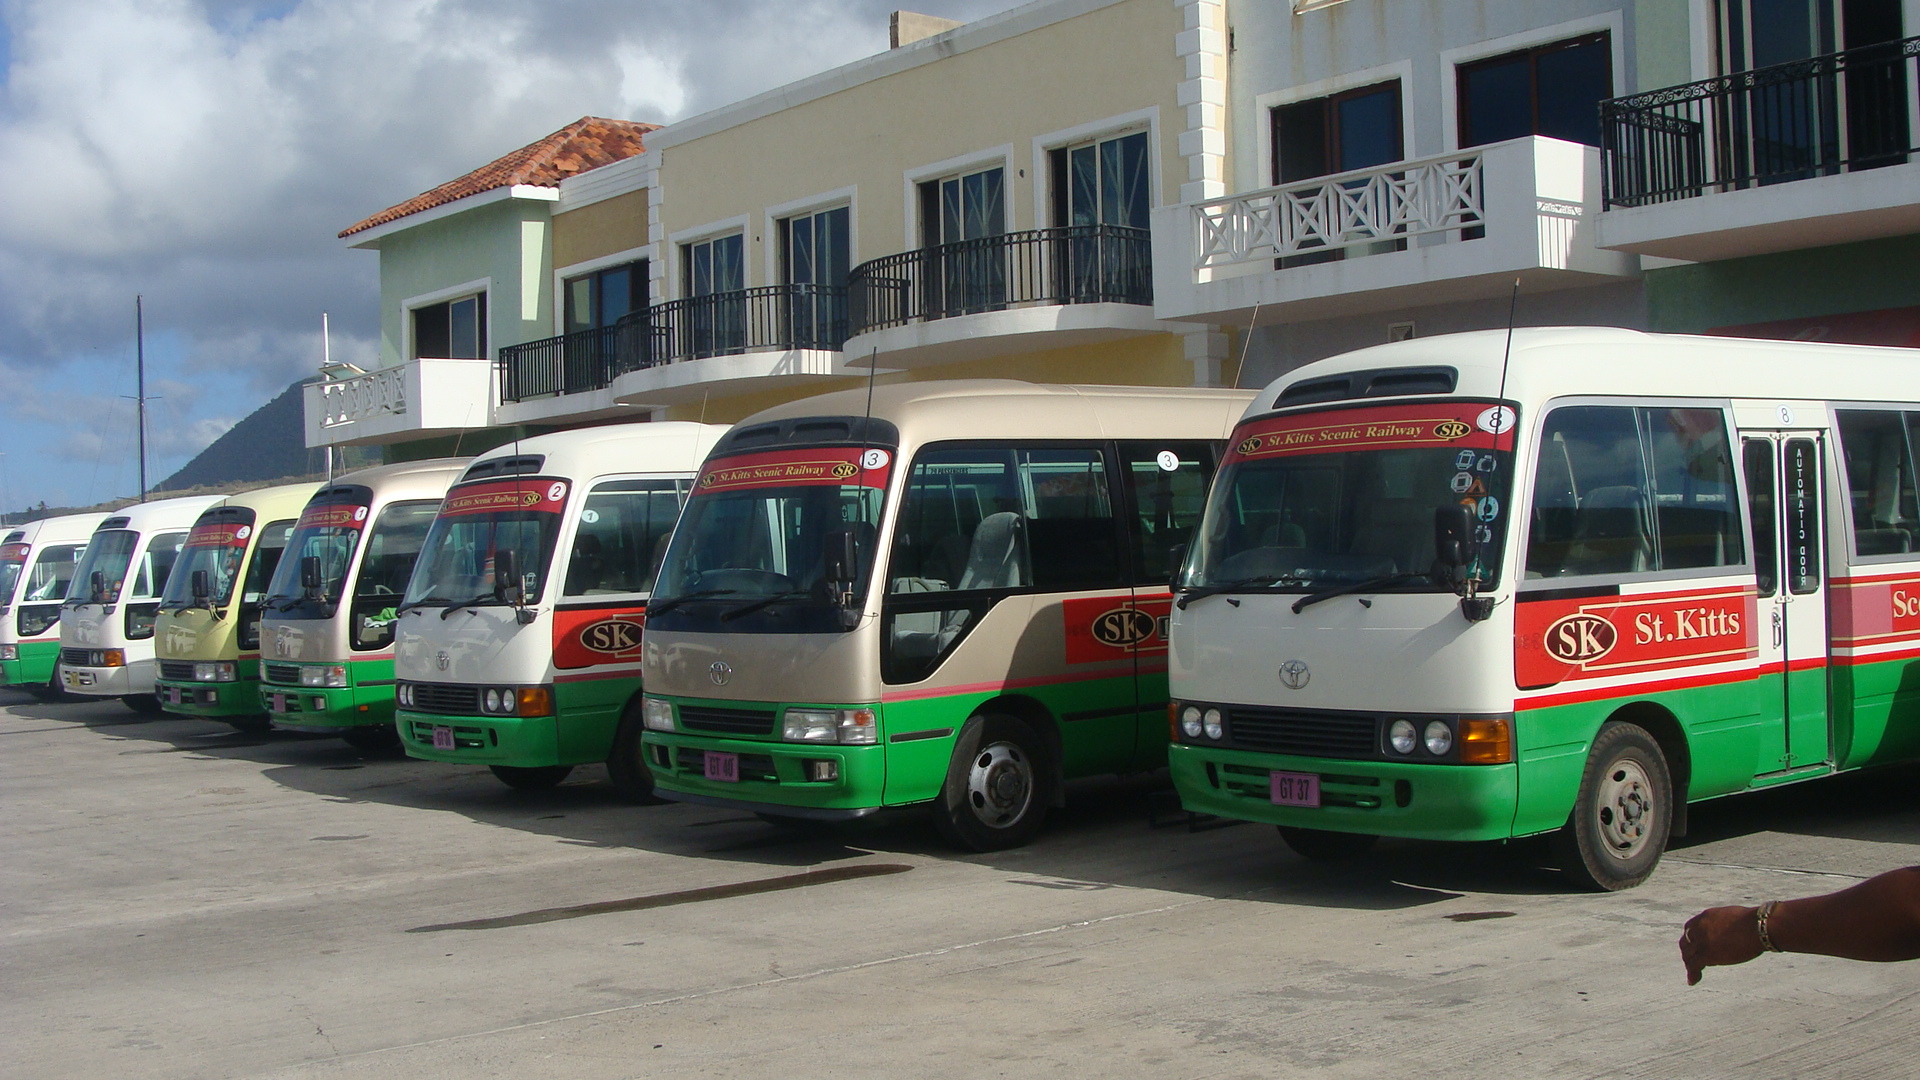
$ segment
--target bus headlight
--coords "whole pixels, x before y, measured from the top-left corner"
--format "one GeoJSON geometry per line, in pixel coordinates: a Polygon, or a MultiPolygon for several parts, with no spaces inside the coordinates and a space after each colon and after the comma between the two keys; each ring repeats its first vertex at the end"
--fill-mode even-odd
{"type": "Polygon", "coordinates": [[[303,665],[300,670],[300,684],[304,687],[321,687],[342,688],[348,686],[347,671],[345,665],[303,665]]]}
{"type": "Polygon", "coordinates": [[[18,645],[7,644],[9,645],[0,645],[0,661],[11,661],[18,660],[18,645]]]}
{"type": "Polygon", "coordinates": [[[194,682],[232,682],[237,680],[236,663],[228,660],[220,662],[199,662],[194,664],[194,682]]]}
{"type": "Polygon", "coordinates": [[[673,710],[670,702],[661,698],[648,696],[643,698],[642,707],[643,727],[652,730],[670,732],[674,730],[673,710]]]}
{"type": "Polygon", "coordinates": [[[782,735],[784,740],[794,742],[837,743],[847,745],[869,745],[877,743],[877,711],[870,707],[843,709],[787,709],[783,715],[782,735]]]}
{"type": "Polygon", "coordinates": [[[1391,723],[1388,734],[1388,742],[1394,752],[1403,755],[1409,755],[1414,752],[1417,742],[1417,733],[1413,723],[1405,719],[1400,719],[1391,723]]]}
{"type": "Polygon", "coordinates": [[[1453,733],[1451,728],[1445,721],[1435,720],[1427,724],[1424,733],[1424,742],[1429,753],[1437,757],[1445,756],[1453,747],[1453,733]]]}
{"type": "Polygon", "coordinates": [[[1203,728],[1206,738],[1217,741],[1224,737],[1224,725],[1223,716],[1220,710],[1216,708],[1207,708],[1203,715],[1203,728]]]}
{"type": "Polygon", "coordinates": [[[400,683],[396,689],[396,702],[402,708],[412,708],[414,703],[413,685],[406,683],[400,683]]]}
{"type": "Polygon", "coordinates": [[[1180,718],[1181,731],[1188,738],[1200,738],[1203,728],[1201,710],[1194,706],[1187,706],[1182,712],[1180,718]]]}

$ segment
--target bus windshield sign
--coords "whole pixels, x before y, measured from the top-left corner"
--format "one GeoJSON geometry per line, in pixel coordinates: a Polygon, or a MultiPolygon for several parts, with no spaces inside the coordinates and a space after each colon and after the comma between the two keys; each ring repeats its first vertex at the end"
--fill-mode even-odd
{"type": "Polygon", "coordinates": [[[758,488],[822,485],[832,486],[853,485],[885,488],[891,455],[886,449],[842,447],[793,450],[731,456],[711,462],[703,469],[696,486],[697,494],[758,488]]]}

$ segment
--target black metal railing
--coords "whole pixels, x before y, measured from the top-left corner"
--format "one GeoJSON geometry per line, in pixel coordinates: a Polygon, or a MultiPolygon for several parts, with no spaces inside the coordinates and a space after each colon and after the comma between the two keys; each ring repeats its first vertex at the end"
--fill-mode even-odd
{"type": "Polygon", "coordinates": [[[605,388],[621,374],[677,361],[746,352],[809,349],[838,351],[847,336],[847,291],[845,287],[796,284],[733,291],[662,303],[624,317],[613,325],[500,348],[501,400],[510,402],[605,388]]]}
{"type": "Polygon", "coordinates": [[[1019,232],[944,244],[872,260],[853,267],[848,279],[851,334],[974,313],[1022,307],[1104,302],[1148,305],[1152,303],[1151,249],[1148,229],[1094,224],[1019,232]]]}
{"type": "Polygon", "coordinates": [[[847,335],[847,287],[841,286],[791,284],[725,292],[673,301],[653,306],[652,364],[755,351],[806,350],[839,351],[847,335]]]}
{"type": "Polygon", "coordinates": [[[1601,107],[1607,207],[1645,205],[1719,192],[1903,163],[1920,148],[1914,129],[1920,36],[1713,78],[1604,102],[1601,107]]]}

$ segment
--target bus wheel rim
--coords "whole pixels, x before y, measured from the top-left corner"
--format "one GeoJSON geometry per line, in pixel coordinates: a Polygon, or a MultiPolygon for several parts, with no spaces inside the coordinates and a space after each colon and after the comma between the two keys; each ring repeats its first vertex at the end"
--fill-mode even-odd
{"type": "Polygon", "coordinates": [[[1033,773],[1028,756],[1016,745],[1000,742],[981,749],[975,756],[969,769],[967,799],[970,810],[983,825],[998,829],[1011,827],[1022,819],[1032,798],[1034,783],[1033,773]]]}
{"type": "Polygon", "coordinates": [[[1640,854],[1650,840],[1656,811],[1651,780],[1642,764],[1628,757],[1613,761],[1601,778],[1596,801],[1596,822],[1603,849],[1616,859],[1629,860],[1640,854]]]}

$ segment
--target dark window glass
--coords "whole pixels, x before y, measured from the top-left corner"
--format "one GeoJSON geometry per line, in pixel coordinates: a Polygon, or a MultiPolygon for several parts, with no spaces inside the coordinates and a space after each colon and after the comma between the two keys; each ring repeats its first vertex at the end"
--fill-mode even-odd
{"type": "Polygon", "coordinates": [[[1161,444],[1157,443],[1126,443],[1121,446],[1122,477],[1128,488],[1135,520],[1132,537],[1139,584],[1168,584],[1175,569],[1171,557],[1175,548],[1189,545],[1202,517],[1214,458],[1210,447],[1202,443],[1161,444]]]}
{"type": "Polygon", "coordinates": [[[1777,554],[1779,519],[1775,490],[1775,446],[1770,440],[1754,439],[1744,442],[1744,454],[1751,526],[1755,548],[1755,566],[1759,598],[1772,597],[1777,589],[1777,554]]]}
{"type": "Polygon", "coordinates": [[[569,597],[602,597],[619,594],[646,594],[652,591],[655,575],[685,497],[687,485],[675,480],[623,480],[596,484],[583,506],[567,567],[563,595],[569,597]]]}
{"type": "Polygon", "coordinates": [[[1531,135],[1540,135],[1597,146],[1600,141],[1598,105],[1613,95],[1610,35],[1602,33],[1478,61],[1458,67],[1459,132],[1463,148],[1531,135]]]}
{"type": "Polygon", "coordinates": [[[368,537],[366,550],[355,578],[350,627],[353,649],[382,649],[392,643],[398,605],[440,505],[439,501],[417,500],[390,503],[381,510],[368,537]]]}
{"type": "Polygon", "coordinates": [[[1842,453],[1848,485],[1848,499],[1856,554],[1864,556],[1905,553],[1915,551],[1917,509],[1913,459],[1902,414],[1892,411],[1839,410],[1838,415],[1842,453]]]}
{"type": "Polygon", "coordinates": [[[1811,439],[1792,439],[1786,443],[1783,475],[1785,482],[1787,580],[1790,592],[1795,595],[1806,595],[1819,591],[1824,578],[1820,552],[1820,527],[1819,498],[1821,464],[1818,446],[1811,439]]]}
{"type": "Polygon", "coordinates": [[[1525,576],[1533,578],[1641,572],[1656,569],[1645,462],[1633,409],[1615,406],[1576,406],[1554,410],[1545,421],[1539,446],[1525,576]]]}
{"type": "Polygon", "coordinates": [[[1368,168],[1397,161],[1404,157],[1401,111],[1401,84],[1394,80],[1326,97],[1291,103],[1272,110],[1274,161],[1271,166],[1277,183],[1287,184],[1354,169],[1368,168]]]}
{"type": "Polygon", "coordinates": [[[486,308],[484,293],[413,309],[413,358],[483,358],[486,354],[485,312],[486,308]]]}
{"type": "Polygon", "coordinates": [[[1709,408],[1654,408],[1638,410],[1651,452],[1653,502],[1658,543],[1658,569],[1669,570],[1738,565],[1744,561],[1733,464],[1723,411],[1709,408]]]}
{"type": "Polygon", "coordinates": [[[565,308],[564,323],[567,333],[613,325],[623,317],[647,306],[648,260],[638,260],[605,268],[565,280],[563,291],[565,308]]]}

